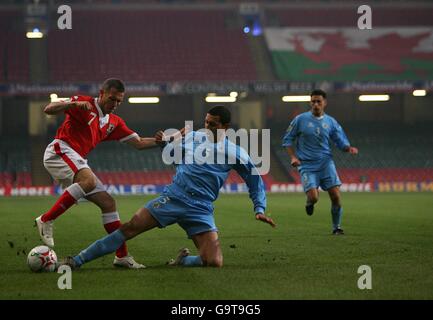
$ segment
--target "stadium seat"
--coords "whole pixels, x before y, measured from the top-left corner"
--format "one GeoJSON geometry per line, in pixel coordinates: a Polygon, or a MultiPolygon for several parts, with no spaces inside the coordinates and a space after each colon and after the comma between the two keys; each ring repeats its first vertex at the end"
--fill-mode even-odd
{"type": "Polygon", "coordinates": [[[100,81],[109,73],[113,76],[121,76],[127,82],[190,81],[211,81],[230,80],[244,81],[257,79],[255,68],[247,41],[241,30],[226,28],[225,21],[227,11],[219,10],[210,12],[201,10],[174,10],[118,11],[109,24],[105,23],[106,11],[92,11],[75,9],[74,14],[74,28],[66,33],[55,29],[51,30],[48,40],[48,58],[51,81],[100,81]],[[82,47],[83,42],[90,44],[83,50],[70,50],[71,47],[82,47]],[[80,61],[80,65],[77,69],[76,61],[80,61]]]}
{"type": "Polygon", "coordinates": [[[18,9],[11,8],[0,12],[0,48],[2,48],[0,51],[0,83],[12,82],[13,83],[21,83],[29,81],[29,44],[23,31],[15,27],[16,21],[21,21],[22,11],[18,9]]]}

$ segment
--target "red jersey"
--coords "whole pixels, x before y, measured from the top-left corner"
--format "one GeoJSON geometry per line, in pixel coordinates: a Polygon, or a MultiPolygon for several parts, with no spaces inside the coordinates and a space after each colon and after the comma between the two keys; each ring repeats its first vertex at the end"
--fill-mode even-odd
{"type": "Polygon", "coordinates": [[[108,114],[104,115],[97,102],[97,98],[86,96],[73,96],[70,101],[88,101],[92,106],[92,110],[84,110],[74,107],[65,111],[66,117],[64,121],[57,131],[55,138],[66,142],[79,154],[84,158],[101,141],[118,140],[122,142],[139,135],[127,127],[123,119],[116,115],[112,114],[108,114]]]}

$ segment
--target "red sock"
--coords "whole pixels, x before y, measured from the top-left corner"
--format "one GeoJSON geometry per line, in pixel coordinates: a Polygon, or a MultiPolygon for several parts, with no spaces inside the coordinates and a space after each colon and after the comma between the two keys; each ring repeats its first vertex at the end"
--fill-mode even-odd
{"type": "Polygon", "coordinates": [[[52,220],[54,220],[59,216],[62,214],[76,202],[75,198],[66,190],[60,197],[53,206],[48,212],[42,215],[41,220],[44,222],[52,220]]]}
{"type": "MultiPolygon", "coordinates": [[[[104,225],[105,230],[110,234],[111,233],[118,229],[121,226],[121,222],[118,220],[113,222],[105,224],[104,225]]],[[[116,254],[117,257],[120,258],[124,257],[128,255],[128,252],[127,247],[125,242],[117,249],[116,254]]]]}

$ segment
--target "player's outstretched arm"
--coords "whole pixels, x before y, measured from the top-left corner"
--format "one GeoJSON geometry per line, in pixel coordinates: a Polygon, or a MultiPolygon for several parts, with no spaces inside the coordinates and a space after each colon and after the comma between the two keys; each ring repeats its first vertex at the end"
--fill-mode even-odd
{"type": "Polygon", "coordinates": [[[138,150],[153,148],[159,145],[155,137],[142,137],[136,136],[124,142],[127,144],[132,147],[133,147],[138,150]]]}
{"type": "Polygon", "coordinates": [[[65,111],[72,108],[79,108],[83,110],[91,110],[92,106],[90,102],[86,101],[61,101],[59,102],[52,102],[49,104],[44,108],[44,112],[49,115],[56,115],[65,111]]]}
{"type": "Polygon", "coordinates": [[[242,149],[238,148],[239,154],[237,154],[237,159],[240,163],[235,164],[233,167],[247,184],[251,200],[253,201],[256,221],[257,220],[261,221],[275,227],[276,225],[272,219],[264,214],[266,206],[266,196],[265,187],[262,179],[257,169],[246,152],[242,149]]]}
{"type": "Polygon", "coordinates": [[[267,216],[263,213],[256,213],[256,220],[258,220],[268,224],[275,228],[276,226],[276,225],[273,220],[273,219],[268,216],[267,216]]]}
{"type": "Polygon", "coordinates": [[[155,134],[155,141],[160,147],[164,147],[169,143],[176,142],[180,142],[185,135],[189,132],[189,128],[185,127],[171,135],[165,135],[163,131],[161,130],[157,131],[155,134]]]}
{"type": "Polygon", "coordinates": [[[168,137],[164,136],[164,135],[163,131],[160,131],[156,132],[154,137],[134,137],[126,141],[127,144],[139,150],[151,148],[158,146],[164,147],[167,142],[171,142],[175,140],[180,139],[184,136],[185,132],[185,128],[183,128],[176,134],[168,137]]]}

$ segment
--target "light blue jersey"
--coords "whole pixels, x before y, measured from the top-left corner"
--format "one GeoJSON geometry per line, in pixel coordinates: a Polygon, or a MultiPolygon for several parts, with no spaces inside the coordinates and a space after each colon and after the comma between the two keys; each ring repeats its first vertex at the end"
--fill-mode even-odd
{"type": "Polygon", "coordinates": [[[292,121],[283,138],[283,147],[294,146],[296,155],[301,162],[300,171],[304,169],[310,171],[320,171],[329,165],[329,161],[332,160],[331,141],[341,150],[351,146],[342,128],[334,118],[325,114],[317,119],[310,111],[296,116],[292,121]]]}
{"type": "Polygon", "coordinates": [[[220,190],[227,178],[231,169],[236,170],[246,183],[254,206],[254,213],[264,213],[266,206],[266,197],[264,184],[260,175],[253,173],[259,173],[248,155],[243,149],[226,139],[216,143],[210,142],[204,132],[193,132],[187,134],[181,144],[172,144],[167,147],[172,148],[173,154],[180,151],[181,157],[176,159],[181,161],[176,166],[176,173],[171,184],[167,186],[159,197],[149,202],[145,206],[162,227],[177,223],[185,230],[189,237],[205,232],[218,231],[214,220],[212,202],[216,200],[220,190]]]}
{"type": "MultiPolygon", "coordinates": [[[[228,176],[231,169],[233,169],[241,176],[248,186],[250,197],[253,201],[255,213],[265,211],[266,203],[265,187],[261,176],[257,174],[257,170],[245,150],[226,139],[217,143],[213,143],[208,140],[207,135],[203,132],[192,131],[185,136],[182,146],[184,151],[182,164],[178,164],[176,168],[176,174],[173,179],[173,184],[181,188],[187,193],[199,198],[204,201],[212,202],[216,200],[220,190],[228,176]],[[198,163],[197,158],[194,158],[194,152],[196,155],[199,150],[201,154],[205,155],[206,162],[215,162],[213,163],[198,163]],[[215,163],[218,159],[223,159],[223,164],[215,163]],[[236,163],[230,164],[229,160],[236,163]],[[188,161],[193,162],[188,164],[188,161]]],[[[171,185],[167,186],[170,190],[171,185]]]]}

